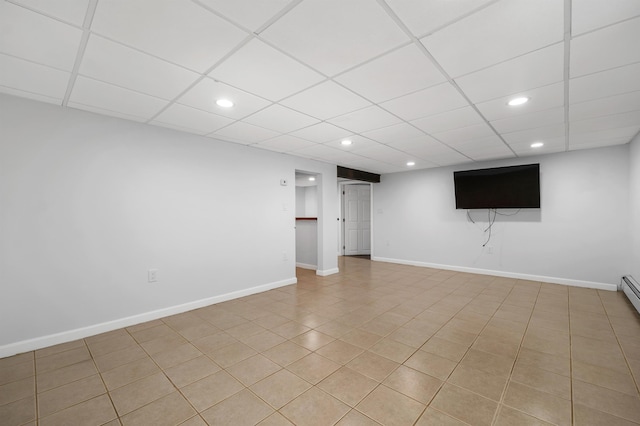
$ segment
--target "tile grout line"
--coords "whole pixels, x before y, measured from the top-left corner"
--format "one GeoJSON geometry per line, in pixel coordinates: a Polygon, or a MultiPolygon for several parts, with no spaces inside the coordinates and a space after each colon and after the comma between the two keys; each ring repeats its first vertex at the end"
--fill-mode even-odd
{"type": "Polygon", "coordinates": [[[612,330],[624,359],[627,367],[629,371],[631,377],[635,385],[638,396],[640,396],[640,382],[633,373],[633,370],[630,365],[625,351],[620,342],[620,338],[619,338],[615,328],[612,323],[607,309],[598,290],[596,290],[599,299],[601,304],[602,305],[606,315],[608,323],[612,330]]]}
{"type": "MultiPolygon", "coordinates": [[[[516,352],[516,355],[505,384],[502,391],[496,412],[494,413],[494,417],[491,424],[495,424],[499,415],[499,413],[504,405],[504,399],[509,388],[514,369],[521,351],[523,343],[530,325],[531,319],[535,310],[536,305],[543,285],[539,283],[538,289],[535,300],[531,309],[520,343],[516,352]]],[[[513,291],[513,287],[510,293],[513,291]]]]}

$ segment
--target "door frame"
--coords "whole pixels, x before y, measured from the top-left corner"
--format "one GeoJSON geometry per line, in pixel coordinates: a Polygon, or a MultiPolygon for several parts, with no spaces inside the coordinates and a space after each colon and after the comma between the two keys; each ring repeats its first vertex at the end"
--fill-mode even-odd
{"type": "Polygon", "coordinates": [[[344,198],[345,186],[350,185],[368,185],[370,193],[370,230],[371,252],[371,260],[374,256],[374,217],[373,213],[374,201],[373,183],[354,180],[346,180],[344,181],[339,181],[338,184],[339,214],[340,214],[339,219],[338,252],[338,256],[345,256],[345,215],[344,211],[345,207],[344,198]]]}

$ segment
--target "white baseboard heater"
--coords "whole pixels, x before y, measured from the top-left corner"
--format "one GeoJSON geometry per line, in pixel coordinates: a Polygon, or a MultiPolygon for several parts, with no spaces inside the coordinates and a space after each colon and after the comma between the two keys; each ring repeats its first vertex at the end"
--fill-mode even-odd
{"type": "Polygon", "coordinates": [[[622,277],[621,282],[621,288],[635,308],[640,314],[640,285],[632,276],[628,275],[622,277]]]}

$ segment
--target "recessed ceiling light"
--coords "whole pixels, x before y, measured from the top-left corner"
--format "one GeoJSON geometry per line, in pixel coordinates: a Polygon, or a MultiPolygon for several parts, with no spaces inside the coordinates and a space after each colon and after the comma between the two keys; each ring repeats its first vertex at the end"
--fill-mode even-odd
{"type": "Polygon", "coordinates": [[[315,177],[312,176],[307,179],[310,181],[315,181],[316,180],[315,177]]]}
{"type": "Polygon", "coordinates": [[[545,145],[544,144],[543,142],[535,142],[530,145],[532,149],[533,148],[539,148],[545,145]]]}
{"type": "Polygon", "coordinates": [[[230,108],[234,106],[234,104],[231,100],[225,99],[218,99],[217,101],[216,99],[216,104],[221,107],[226,108],[230,108]]]}
{"type": "Polygon", "coordinates": [[[342,140],[341,143],[342,145],[347,146],[352,144],[352,141],[350,140],[342,140]]]}
{"type": "Polygon", "coordinates": [[[518,106],[526,103],[530,100],[529,99],[528,97],[516,97],[518,98],[511,99],[508,103],[509,106],[518,106]]]}
{"type": "Polygon", "coordinates": [[[410,161],[405,164],[408,166],[414,166],[415,164],[415,162],[411,161],[410,161]]]}

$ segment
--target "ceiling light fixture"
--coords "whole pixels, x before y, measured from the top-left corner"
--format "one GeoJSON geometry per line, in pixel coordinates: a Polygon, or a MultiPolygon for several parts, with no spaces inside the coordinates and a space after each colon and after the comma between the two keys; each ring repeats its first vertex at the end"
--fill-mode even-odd
{"type": "Polygon", "coordinates": [[[347,146],[352,144],[352,141],[350,140],[342,140],[341,143],[342,145],[347,146]]]}
{"type": "Polygon", "coordinates": [[[225,99],[220,99],[216,100],[216,102],[217,105],[223,108],[230,108],[234,106],[234,104],[231,100],[225,99]]]}
{"type": "Polygon", "coordinates": [[[312,176],[307,179],[310,181],[315,181],[316,180],[315,177],[312,176]]]}
{"type": "Polygon", "coordinates": [[[533,148],[539,148],[545,145],[544,144],[543,142],[535,142],[530,145],[532,149],[533,148]]]}
{"type": "Polygon", "coordinates": [[[528,97],[516,97],[518,98],[511,99],[508,103],[509,106],[518,106],[526,103],[530,100],[529,99],[528,97]]]}
{"type": "Polygon", "coordinates": [[[410,161],[406,163],[407,166],[411,166],[410,167],[415,165],[415,162],[414,161],[410,161]]]}

